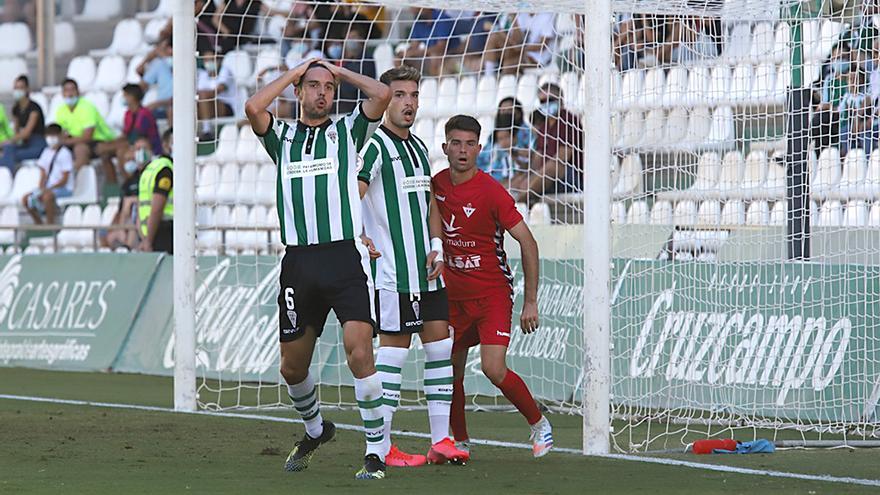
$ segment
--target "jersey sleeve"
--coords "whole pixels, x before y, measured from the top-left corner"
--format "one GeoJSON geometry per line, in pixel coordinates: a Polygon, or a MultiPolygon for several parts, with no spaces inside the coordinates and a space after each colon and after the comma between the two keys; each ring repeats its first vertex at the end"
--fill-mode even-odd
{"type": "Polygon", "coordinates": [[[374,140],[370,140],[360,153],[359,164],[358,179],[365,183],[370,184],[380,172],[381,168],[381,156],[380,145],[374,140]]]}
{"type": "Polygon", "coordinates": [[[156,194],[160,194],[167,197],[171,192],[173,185],[173,174],[170,168],[166,167],[157,173],[153,193],[156,194]]]}
{"type": "Polygon", "coordinates": [[[270,112],[270,124],[265,133],[261,135],[255,132],[260,142],[275,164],[278,164],[282,155],[282,138],[287,129],[287,124],[279,120],[270,112]]]}
{"type": "Polygon", "coordinates": [[[493,181],[495,185],[492,189],[495,216],[497,220],[505,230],[510,230],[523,220],[522,216],[516,208],[515,203],[513,198],[500,183],[493,181]]]}
{"type": "Polygon", "coordinates": [[[379,127],[382,118],[372,120],[362,113],[363,102],[360,102],[351,113],[347,114],[344,118],[346,127],[349,131],[355,144],[356,149],[360,151],[365,145],[379,127]]]}

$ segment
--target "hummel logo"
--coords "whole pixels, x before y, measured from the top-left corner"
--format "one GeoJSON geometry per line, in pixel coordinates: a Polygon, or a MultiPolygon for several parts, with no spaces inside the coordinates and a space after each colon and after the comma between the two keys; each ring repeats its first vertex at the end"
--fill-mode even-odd
{"type": "Polygon", "coordinates": [[[462,228],[454,226],[455,220],[455,215],[453,214],[449,223],[443,220],[444,228],[445,233],[448,238],[453,238],[458,237],[462,234],[456,232],[462,228]]]}
{"type": "Polygon", "coordinates": [[[508,332],[503,332],[499,330],[500,331],[496,331],[497,336],[510,338],[510,333],[508,332]]]}
{"type": "Polygon", "coordinates": [[[435,194],[435,197],[438,201],[445,202],[446,198],[445,196],[440,196],[442,195],[435,194]]]}
{"type": "Polygon", "coordinates": [[[470,218],[473,213],[475,212],[475,208],[473,208],[471,203],[468,203],[467,206],[462,207],[463,210],[467,217],[468,218],[470,218]]]}

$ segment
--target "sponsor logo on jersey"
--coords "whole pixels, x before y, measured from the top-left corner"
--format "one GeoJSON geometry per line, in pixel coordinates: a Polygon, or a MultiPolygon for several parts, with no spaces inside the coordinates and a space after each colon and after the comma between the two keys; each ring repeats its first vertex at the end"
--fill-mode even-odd
{"type": "Polygon", "coordinates": [[[496,333],[497,336],[503,337],[510,338],[510,332],[506,332],[499,330],[497,330],[496,333]]]}
{"type": "Polygon", "coordinates": [[[417,192],[429,192],[431,187],[431,178],[428,176],[413,176],[411,177],[406,177],[401,179],[400,184],[401,189],[404,193],[417,192]]]}
{"type": "Polygon", "coordinates": [[[460,236],[461,234],[457,232],[462,228],[455,226],[455,222],[456,218],[453,213],[450,220],[451,221],[447,223],[444,219],[443,221],[444,231],[446,234],[447,238],[455,238],[460,236]]]}
{"type": "Polygon", "coordinates": [[[470,218],[473,213],[475,212],[475,208],[473,208],[471,203],[468,203],[466,206],[462,207],[462,208],[467,218],[470,218]]]}
{"type": "Polygon", "coordinates": [[[311,176],[326,175],[336,172],[338,167],[335,159],[329,157],[320,159],[292,162],[286,163],[282,168],[282,177],[286,180],[311,176]]]}
{"type": "Polygon", "coordinates": [[[473,271],[481,269],[481,255],[467,255],[456,256],[446,255],[446,262],[447,266],[463,271],[473,271]]]}

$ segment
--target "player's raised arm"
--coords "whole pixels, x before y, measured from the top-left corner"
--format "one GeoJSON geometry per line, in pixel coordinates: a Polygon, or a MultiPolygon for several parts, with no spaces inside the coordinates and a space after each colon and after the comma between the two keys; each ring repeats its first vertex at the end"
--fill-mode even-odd
{"type": "Polygon", "coordinates": [[[315,59],[309,59],[304,61],[296,67],[285,72],[274,81],[260,89],[246,101],[245,108],[245,112],[255,134],[260,135],[265,135],[271,124],[271,116],[267,109],[275,99],[279,97],[286,88],[291,85],[296,85],[308,69],[315,59]]]}
{"type": "Polygon", "coordinates": [[[368,98],[362,102],[363,113],[368,119],[376,121],[382,117],[391,100],[392,93],[389,87],[385,84],[377,80],[338,66],[324,60],[317,62],[321,64],[333,73],[336,78],[343,82],[350,83],[362,91],[368,98]]]}
{"type": "Polygon", "coordinates": [[[521,329],[527,334],[537,330],[539,322],[538,318],[537,295],[539,272],[539,264],[538,245],[530,230],[523,220],[507,231],[520,244],[522,265],[524,273],[524,302],[521,317],[521,329]]]}

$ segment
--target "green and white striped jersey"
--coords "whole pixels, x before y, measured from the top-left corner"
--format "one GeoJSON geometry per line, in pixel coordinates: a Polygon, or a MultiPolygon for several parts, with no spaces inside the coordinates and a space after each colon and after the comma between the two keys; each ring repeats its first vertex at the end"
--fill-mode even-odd
{"type": "Polygon", "coordinates": [[[360,157],[358,153],[377,128],[380,123],[371,121],[362,113],[361,104],[353,112],[315,127],[309,127],[298,121],[293,124],[273,118],[267,134],[258,137],[278,168],[276,199],[283,244],[293,246],[311,245],[354,239],[361,235],[362,221],[357,174],[360,157]]]}
{"type": "Polygon", "coordinates": [[[364,226],[366,234],[371,238],[382,256],[376,260],[374,278],[376,288],[406,293],[418,293],[438,290],[443,287],[442,280],[427,281],[427,255],[430,251],[430,236],[428,222],[431,188],[430,165],[427,148],[422,140],[411,133],[408,139],[402,139],[382,125],[361,152],[364,164],[357,177],[370,185],[364,198],[364,226]]]}

